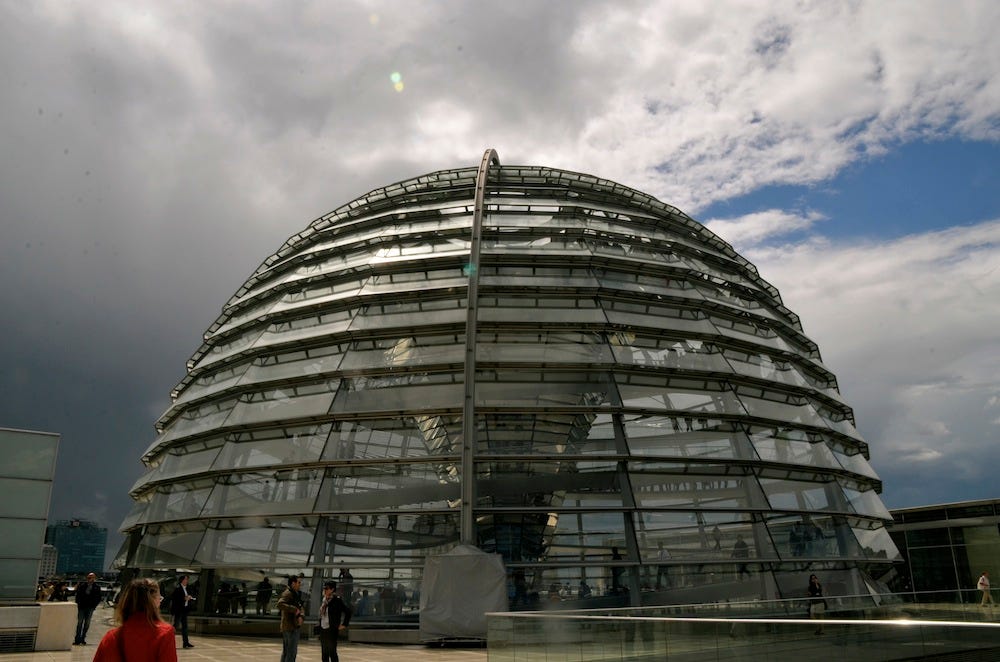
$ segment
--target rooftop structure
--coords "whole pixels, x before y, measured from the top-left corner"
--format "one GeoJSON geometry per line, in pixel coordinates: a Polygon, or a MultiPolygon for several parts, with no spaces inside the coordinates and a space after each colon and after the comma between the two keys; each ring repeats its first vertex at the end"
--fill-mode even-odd
{"type": "Polygon", "coordinates": [[[772,285],[724,241],[679,210],[638,191],[589,175],[535,166],[502,166],[491,149],[478,166],[432,173],[373,191],[314,221],[261,263],[206,331],[142,460],[149,469],[131,489],[136,506],[121,526],[128,537],[117,564],[152,571],[180,568],[211,570],[215,580],[248,581],[269,573],[304,572],[308,582],[349,569],[353,590],[398,586],[397,611],[413,608],[425,558],[466,542],[504,557],[515,610],[552,599],[634,605],[803,593],[803,573],[823,571],[828,592],[865,593],[867,581],[898,558],[866,445],[818,349],[772,285]]]}
{"type": "Polygon", "coordinates": [[[0,469],[0,511],[0,565],[0,605],[34,600],[46,528],[60,435],[53,433],[0,428],[0,455],[3,459],[0,469]]]}

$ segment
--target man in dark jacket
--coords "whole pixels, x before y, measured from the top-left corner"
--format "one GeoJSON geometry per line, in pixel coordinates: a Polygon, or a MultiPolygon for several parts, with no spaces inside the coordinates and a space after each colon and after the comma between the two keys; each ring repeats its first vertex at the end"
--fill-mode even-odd
{"type": "Polygon", "coordinates": [[[303,602],[300,590],[301,584],[301,578],[297,576],[288,576],[288,588],[282,593],[276,605],[280,612],[280,629],[282,634],[283,644],[281,662],[295,662],[296,658],[301,626],[304,618],[303,602]]]}
{"type": "Polygon", "coordinates": [[[194,648],[189,640],[188,629],[188,613],[192,607],[191,603],[196,598],[187,590],[188,580],[188,575],[182,575],[179,580],[178,585],[173,592],[171,598],[170,610],[173,617],[173,626],[180,631],[182,638],[184,648],[194,648]]]}
{"type": "Polygon", "coordinates": [[[86,635],[88,631],[93,613],[101,601],[102,590],[96,583],[96,574],[92,572],[87,575],[86,581],[78,584],[75,590],[75,600],[78,611],[77,625],[73,645],[86,645],[86,635]]]}
{"type": "Polygon", "coordinates": [[[337,650],[337,643],[340,630],[346,629],[350,621],[352,611],[336,593],[337,584],[333,581],[326,581],[323,587],[323,600],[320,610],[320,624],[319,638],[321,646],[321,652],[322,662],[339,662],[337,650]]]}

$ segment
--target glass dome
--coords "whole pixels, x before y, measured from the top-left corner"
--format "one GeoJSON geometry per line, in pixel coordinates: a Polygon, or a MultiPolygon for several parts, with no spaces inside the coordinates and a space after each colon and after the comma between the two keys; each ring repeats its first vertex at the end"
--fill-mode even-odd
{"type": "Polygon", "coordinates": [[[898,554],[883,525],[891,518],[878,495],[882,487],[834,377],[778,292],[724,241],[674,207],[625,186],[584,174],[533,166],[502,166],[490,150],[480,166],[436,172],[373,191],[312,222],[262,263],[212,322],[157,426],[158,436],[141,458],[148,469],[131,490],[136,506],[121,527],[129,535],[118,564],[147,571],[191,568],[236,582],[292,571],[315,581],[349,567],[355,592],[391,585],[403,590],[394,613],[415,609],[424,560],[465,541],[502,556],[510,576],[512,609],[528,608],[553,596],[577,604],[650,604],[802,594],[804,572],[824,571],[828,589],[865,594],[865,580],[886,570],[898,554]]]}

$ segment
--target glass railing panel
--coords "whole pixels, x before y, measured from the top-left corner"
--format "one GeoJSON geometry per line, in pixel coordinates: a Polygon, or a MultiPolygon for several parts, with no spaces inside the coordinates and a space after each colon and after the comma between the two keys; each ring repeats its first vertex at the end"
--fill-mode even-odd
{"type": "Polygon", "coordinates": [[[488,661],[493,662],[525,662],[539,660],[569,662],[597,662],[625,660],[761,660],[842,659],[874,661],[949,656],[975,651],[983,660],[1000,648],[1000,625],[993,623],[968,623],[920,621],[804,619],[665,618],[594,615],[586,616],[535,612],[516,614],[490,614],[488,618],[488,661]]]}

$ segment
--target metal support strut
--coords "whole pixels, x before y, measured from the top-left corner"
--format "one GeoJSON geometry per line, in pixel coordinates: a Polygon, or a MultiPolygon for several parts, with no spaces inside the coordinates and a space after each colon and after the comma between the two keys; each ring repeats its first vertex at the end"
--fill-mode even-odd
{"type": "Polygon", "coordinates": [[[468,278],[466,337],[465,346],[463,424],[461,463],[461,517],[460,538],[462,543],[475,546],[477,541],[473,512],[476,498],[474,464],[476,445],[475,386],[478,303],[478,287],[480,260],[480,246],[485,203],[485,190],[490,166],[501,166],[497,153],[494,149],[486,149],[476,176],[475,200],[469,261],[467,266],[468,278]]]}

